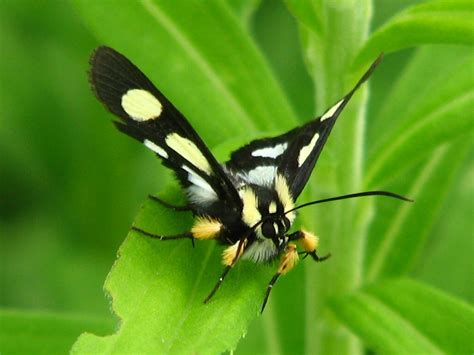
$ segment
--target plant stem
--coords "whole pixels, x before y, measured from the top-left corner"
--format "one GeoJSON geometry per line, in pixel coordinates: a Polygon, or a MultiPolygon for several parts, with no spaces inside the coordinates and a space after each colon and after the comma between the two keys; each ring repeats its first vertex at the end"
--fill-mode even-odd
{"type": "MultiPolygon", "coordinates": [[[[360,285],[363,268],[363,257],[367,222],[370,214],[360,212],[361,203],[353,201],[325,205],[316,218],[310,218],[315,212],[306,212],[305,226],[321,234],[321,255],[328,251],[334,253],[329,262],[317,266],[309,265],[306,269],[306,338],[305,349],[306,353],[327,353],[352,354],[363,353],[363,347],[357,339],[335,321],[325,309],[326,302],[331,297],[347,293],[355,289],[360,285]]],[[[301,26],[301,32],[309,69],[315,84],[317,115],[321,114],[341,98],[354,84],[356,79],[349,75],[352,61],[367,37],[372,7],[371,0],[356,1],[352,0],[323,0],[314,2],[312,9],[320,20],[316,30],[301,26]]],[[[342,114],[330,138],[316,170],[315,178],[318,187],[312,186],[311,191],[317,191],[317,198],[358,191],[361,186],[364,154],[365,115],[368,91],[365,84],[342,114]]],[[[369,204],[365,201],[363,210],[368,211],[369,204]]]]}

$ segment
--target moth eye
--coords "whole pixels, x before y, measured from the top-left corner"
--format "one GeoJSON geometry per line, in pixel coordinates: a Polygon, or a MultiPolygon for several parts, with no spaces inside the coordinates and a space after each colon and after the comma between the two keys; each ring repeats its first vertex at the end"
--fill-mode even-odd
{"type": "Polygon", "coordinates": [[[267,221],[263,223],[262,228],[262,233],[266,238],[273,239],[275,238],[276,234],[272,221],[267,221]]]}
{"type": "Polygon", "coordinates": [[[282,219],[285,231],[286,229],[287,231],[290,227],[290,222],[289,220],[285,215],[282,219]]]}

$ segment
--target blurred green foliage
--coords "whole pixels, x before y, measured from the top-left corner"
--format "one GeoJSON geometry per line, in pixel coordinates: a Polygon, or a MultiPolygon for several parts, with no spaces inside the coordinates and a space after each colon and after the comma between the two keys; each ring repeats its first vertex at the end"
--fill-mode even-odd
{"type": "MultiPolygon", "coordinates": [[[[1,274],[0,306],[5,309],[38,310],[63,314],[77,314],[99,318],[107,325],[111,323],[110,305],[103,292],[103,284],[131,223],[146,195],[162,189],[173,178],[155,159],[139,145],[117,133],[110,123],[110,117],[96,101],[90,91],[87,81],[88,58],[92,49],[100,44],[85,26],[75,7],[67,1],[1,0],[0,5],[0,246],[1,274]]],[[[440,164],[453,164],[450,174],[431,181],[427,205],[406,227],[419,223],[425,229],[416,232],[422,237],[413,256],[407,259],[405,273],[470,303],[474,297],[472,254],[474,239],[474,170],[472,136],[463,136],[439,153],[440,164]],[[423,224],[427,219],[434,224],[423,224]]],[[[282,2],[270,1],[247,1],[249,8],[233,5],[258,45],[300,122],[305,121],[318,112],[313,82],[307,70],[300,44],[298,23],[282,2]]],[[[287,353],[304,351],[304,320],[305,268],[300,267],[279,284],[272,310],[252,323],[247,335],[237,349],[242,353],[281,351],[287,353]],[[290,301],[301,311],[289,312],[290,301]]],[[[371,82],[371,97],[368,108],[367,145],[381,137],[390,137],[390,122],[384,121],[378,114],[396,119],[397,102],[384,103],[396,85],[404,85],[397,77],[418,58],[432,58],[433,71],[442,72],[472,55],[464,47],[453,45],[439,45],[401,51],[387,56],[371,82]]],[[[372,27],[377,28],[393,15],[416,1],[379,0],[374,3],[372,27]]],[[[375,253],[379,234],[390,222],[395,210],[389,207],[377,206],[379,208],[369,240],[368,254],[375,253]]],[[[399,191],[409,191],[411,177],[419,174],[416,165],[386,185],[399,191]]],[[[94,321],[88,323],[73,321],[71,332],[112,329],[108,326],[94,327],[94,321]]],[[[317,170],[333,169],[330,150],[317,170]]],[[[407,102],[412,94],[400,87],[398,94],[405,92],[407,102]]],[[[2,322],[10,317],[10,313],[2,313],[2,322]]],[[[472,66],[465,69],[467,75],[473,75],[472,66]]],[[[433,152],[429,150],[426,160],[433,159],[433,152]]],[[[365,267],[369,268],[371,259],[367,259],[365,267]]],[[[31,319],[24,317],[26,325],[31,319]]]]}
{"type": "Polygon", "coordinates": [[[1,114],[1,180],[2,276],[2,304],[10,307],[89,312],[108,315],[108,303],[102,295],[102,284],[124,234],[128,229],[131,218],[150,187],[159,188],[161,179],[157,169],[147,168],[157,165],[150,156],[137,157],[137,147],[127,140],[120,140],[103,117],[103,111],[90,93],[86,75],[89,52],[98,44],[84,29],[69,2],[1,1],[1,52],[1,114]]]}

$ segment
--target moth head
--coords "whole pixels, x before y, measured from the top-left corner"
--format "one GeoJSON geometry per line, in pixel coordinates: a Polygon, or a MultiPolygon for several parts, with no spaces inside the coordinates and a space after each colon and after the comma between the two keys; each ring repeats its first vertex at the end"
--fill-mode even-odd
{"type": "Polygon", "coordinates": [[[274,240],[283,238],[288,231],[291,225],[289,219],[285,216],[279,216],[271,217],[273,216],[268,216],[263,219],[260,230],[263,237],[274,240]]]}
{"type": "Polygon", "coordinates": [[[283,239],[285,235],[288,231],[295,217],[295,213],[284,214],[286,211],[294,206],[291,197],[288,192],[281,193],[282,186],[274,185],[276,186],[269,186],[247,185],[239,191],[243,203],[242,218],[243,222],[248,226],[254,229],[258,236],[274,240],[283,239]]]}

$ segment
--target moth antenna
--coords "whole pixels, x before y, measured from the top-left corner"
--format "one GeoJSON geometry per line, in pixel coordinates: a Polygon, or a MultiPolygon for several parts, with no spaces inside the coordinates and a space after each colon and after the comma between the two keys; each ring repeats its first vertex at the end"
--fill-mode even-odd
{"type": "Polygon", "coordinates": [[[296,210],[312,205],[339,200],[355,198],[369,196],[385,196],[401,200],[408,202],[414,202],[414,200],[395,193],[390,192],[386,191],[366,191],[364,192],[354,193],[325,199],[312,201],[295,207],[292,209],[284,212],[283,215],[285,215],[296,210]]]}

